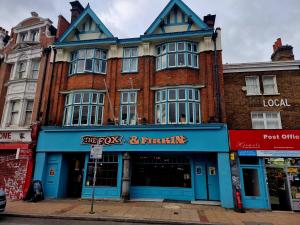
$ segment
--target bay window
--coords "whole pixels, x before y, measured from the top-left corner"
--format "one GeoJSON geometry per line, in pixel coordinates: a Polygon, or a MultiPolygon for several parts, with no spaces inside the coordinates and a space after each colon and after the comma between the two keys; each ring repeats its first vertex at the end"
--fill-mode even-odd
{"type": "Polygon", "coordinates": [[[185,41],[181,41],[179,42],[175,42],[167,43],[160,45],[156,47],[156,55],[157,53],[156,62],[156,69],[157,71],[168,68],[181,67],[186,67],[197,68],[199,67],[198,62],[198,53],[197,55],[198,50],[197,43],[189,42],[185,41]]]}
{"type": "Polygon", "coordinates": [[[70,64],[69,73],[70,75],[78,73],[88,73],[86,72],[95,73],[106,74],[107,64],[107,52],[106,50],[98,49],[81,49],[71,53],[71,60],[70,64]]]}
{"type": "Polygon", "coordinates": [[[156,91],[155,102],[155,108],[156,124],[197,124],[201,123],[200,106],[200,95],[199,90],[192,88],[172,88],[168,89],[164,89],[156,91]]]}
{"type": "Polygon", "coordinates": [[[85,91],[87,92],[76,92],[66,95],[64,114],[63,125],[68,126],[95,126],[102,125],[103,119],[104,97],[105,97],[104,93],[95,92],[91,92],[85,91]]]}

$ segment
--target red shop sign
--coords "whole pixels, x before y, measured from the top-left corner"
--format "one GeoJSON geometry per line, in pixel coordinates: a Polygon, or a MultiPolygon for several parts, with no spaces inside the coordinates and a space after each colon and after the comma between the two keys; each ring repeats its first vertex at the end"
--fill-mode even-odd
{"type": "Polygon", "coordinates": [[[230,148],[232,150],[276,150],[280,151],[287,150],[300,150],[300,130],[229,130],[230,148]]]}

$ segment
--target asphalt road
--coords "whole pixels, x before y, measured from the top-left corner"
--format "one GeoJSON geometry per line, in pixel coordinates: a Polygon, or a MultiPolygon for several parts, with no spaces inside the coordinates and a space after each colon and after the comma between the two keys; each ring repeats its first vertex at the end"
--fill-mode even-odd
{"type": "Polygon", "coordinates": [[[31,218],[15,217],[6,216],[2,214],[2,216],[0,213],[0,224],[3,225],[97,225],[147,225],[144,223],[131,223],[117,222],[97,221],[90,221],[70,220],[50,219],[31,218]]]}

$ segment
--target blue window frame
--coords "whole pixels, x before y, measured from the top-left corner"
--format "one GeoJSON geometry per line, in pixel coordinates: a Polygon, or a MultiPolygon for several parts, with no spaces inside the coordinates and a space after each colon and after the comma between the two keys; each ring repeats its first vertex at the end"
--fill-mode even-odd
{"type": "Polygon", "coordinates": [[[198,57],[198,44],[193,42],[183,41],[178,41],[180,42],[175,42],[165,43],[156,47],[156,69],[157,71],[168,68],[177,68],[184,67],[199,68],[198,57]]]}
{"type": "Polygon", "coordinates": [[[129,48],[124,48],[123,51],[122,70],[123,73],[138,72],[138,47],[131,47],[129,48]]]}
{"type": "Polygon", "coordinates": [[[97,49],[81,49],[71,53],[71,60],[69,70],[69,75],[71,75],[81,73],[86,73],[88,72],[93,73],[106,74],[107,64],[107,50],[97,49]]]}
{"type": "Polygon", "coordinates": [[[77,92],[71,93],[66,95],[63,123],[64,126],[97,126],[102,125],[103,119],[104,100],[105,94],[97,92],[91,92],[85,91],[87,92],[77,92]]]}
{"type": "Polygon", "coordinates": [[[136,125],[137,123],[137,92],[135,91],[126,91],[122,92],[121,93],[121,97],[120,116],[120,124],[123,125],[136,125]]]}
{"type": "Polygon", "coordinates": [[[155,106],[156,124],[197,124],[201,123],[200,100],[200,93],[198,89],[190,88],[181,87],[177,88],[168,88],[156,91],[155,102],[155,106]]]}

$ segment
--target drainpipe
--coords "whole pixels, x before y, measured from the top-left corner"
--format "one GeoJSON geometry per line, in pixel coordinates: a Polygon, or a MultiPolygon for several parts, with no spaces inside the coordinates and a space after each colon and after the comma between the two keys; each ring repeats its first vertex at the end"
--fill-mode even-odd
{"type": "Polygon", "coordinates": [[[212,38],[214,46],[214,71],[213,69],[214,74],[214,78],[215,96],[215,118],[216,122],[220,122],[222,121],[221,114],[221,103],[220,88],[220,84],[219,77],[218,72],[219,74],[219,69],[217,55],[217,46],[216,42],[218,35],[218,30],[220,30],[220,28],[216,28],[212,36],[212,38]]]}
{"type": "Polygon", "coordinates": [[[43,72],[41,84],[41,88],[39,94],[38,103],[38,107],[36,115],[35,121],[37,121],[37,123],[40,123],[40,112],[41,106],[42,100],[41,102],[42,96],[43,91],[44,93],[44,88],[45,84],[44,83],[46,75],[48,64],[49,55],[51,51],[51,48],[49,47],[45,48],[44,47],[43,54],[46,55],[45,63],[43,72]]]}
{"type": "Polygon", "coordinates": [[[50,81],[49,94],[47,102],[46,110],[45,111],[46,115],[45,120],[45,125],[48,125],[49,121],[49,111],[51,99],[51,92],[53,84],[53,80],[54,72],[56,61],[56,57],[57,51],[55,47],[52,47],[52,49],[54,53],[52,68],[51,77],[50,81]]]}

